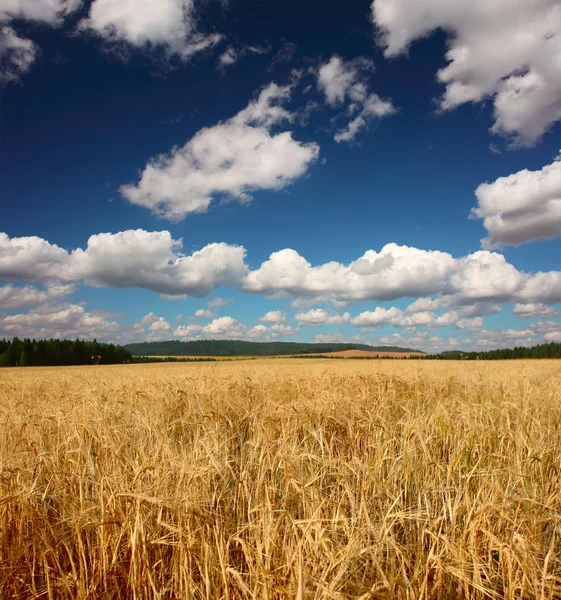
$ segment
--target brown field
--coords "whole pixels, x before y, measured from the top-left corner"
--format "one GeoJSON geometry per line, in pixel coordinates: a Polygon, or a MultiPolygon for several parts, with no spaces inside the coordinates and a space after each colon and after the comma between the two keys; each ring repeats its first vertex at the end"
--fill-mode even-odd
{"type": "Polygon", "coordinates": [[[303,600],[449,600],[467,598],[559,600],[561,590],[561,361],[351,361],[279,359],[229,362],[0,369],[0,599],[12,599],[303,600]]]}

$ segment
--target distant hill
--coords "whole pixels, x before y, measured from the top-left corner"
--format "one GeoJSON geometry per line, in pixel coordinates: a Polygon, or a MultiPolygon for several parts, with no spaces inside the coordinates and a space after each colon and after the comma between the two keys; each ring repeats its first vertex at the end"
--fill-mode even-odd
{"type": "Polygon", "coordinates": [[[319,343],[279,342],[253,342],[234,340],[202,340],[182,342],[177,340],[171,340],[162,342],[144,342],[127,344],[124,348],[133,355],[139,356],[267,356],[299,354],[317,354],[350,350],[361,350],[392,353],[401,352],[420,352],[413,349],[394,346],[373,346],[358,344],[319,343]]]}

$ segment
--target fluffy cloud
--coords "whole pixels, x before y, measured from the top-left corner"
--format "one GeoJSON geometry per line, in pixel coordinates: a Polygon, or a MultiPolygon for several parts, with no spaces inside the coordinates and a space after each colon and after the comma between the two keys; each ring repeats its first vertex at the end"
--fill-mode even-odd
{"type": "Polygon", "coordinates": [[[262,90],[258,98],[231,119],[200,131],[181,148],[174,148],[169,154],[156,157],[145,168],[137,185],[130,184],[122,186],[120,191],[129,202],[148,208],[157,214],[171,220],[179,220],[194,212],[206,212],[213,199],[220,197],[246,203],[250,201],[252,192],[259,190],[280,190],[302,176],[319,155],[319,146],[314,143],[302,143],[294,140],[290,131],[272,134],[270,129],[284,121],[291,121],[293,117],[281,104],[290,98],[291,87],[271,84],[262,90]]]}
{"type": "Polygon", "coordinates": [[[344,334],[338,333],[330,333],[326,334],[319,334],[314,337],[313,340],[314,343],[355,343],[366,344],[367,340],[363,336],[359,335],[355,336],[348,336],[344,334]]]}
{"type": "Polygon", "coordinates": [[[547,306],[542,303],[532,303],[526,304],[516,303],[512,311],[514,315],[522,318],[543,317],[547,318],[561,315],[559,311],[552,307],[547,306]]]}
{"type": "Polygon", "coordinates": [[[197,31],[195,10],[193,0],[110,0],[93,0],[88,17],[81,22],[79,27],[83,30],[90,30],[109,42],[124,42],[132,46],[144,48],[149,46],[162,48],[171,56],[178,56],[183,59],[217,44],[223,38],[218,34],[205,35],[197,31]]]}
{"type": "Polygon", "coordinates": [[[0,84],[5,84],[20,81],[22,75],[26,73],[35,59],[37,48],[31,40],[19,37],[11,27],[4,26],[0,28],[0,84]]]}
{"type": "Polygon", "coordinates": [[[211,308],[218,308],[227,305],[230,301],[230,300],[218,297],[216,298],[211,300],[207,302],[207,306],[211,308]]]}
{"type": "Polygon", "coordinates": [[[9,310],[18,309],[26,306],[43,304],[49,302],[60,300],[68,296],[74,292],[76,288],[73,284],[50,283],[46,286],[44,291],[32,285],[16,286],[9,284],[0,287],[0,308],[9,310]]]}
{"type": "Polygon", "coordinates": [[[350,61],[345,61],[335,54],[329,61],[320,67],[317,76],[317,86],[324,92],[328,104],[335,106],[342,105],[348,101],[347,111],[349,116],[353,117],[344,128],[337,132],[334,139],[338,142],[344,141],[349,142],[353,141],[357,134],[377,118],[387,117],[397,112],[390,100],[383,100],[376,93],[369,93],[365,80],[364,73],[373,69],[373,63],[367,59],[361,58],[350,61]]]}
{"type": "Polygon", "coordinates": [[[304,297],[333,300],[343,302],[368,299],[389,300],[405,296],[417,296],[437,293],[443,289],[445,280],[454,270],[456,263],[451,255],[436,251],[426,251],[395,244],[387,244],[379,253],[372,250],[367,251],[362,257],[347,266],[336,262],[331,262],[315,267],[293,249],[285,249],[274,253],[256,270],[249,273],[244,284],[245,291],[272,295],[282,293],[298,297],[304,297]]]}
{"type": "Polygon", "coordinates": [[[530,171],[525,169],[509,176],[500,178],[493,182],[480,185],[476,191],[478,206],[472,210],[472,217],[484,219],[483,223],[489,234],[482,242],[484,247],[491,248],[503,245],[518,245],[540,239],[552,239],[561,236],[561,154],[553,163],[545,166],[539,171],[530,171]]]}
{"type": "MultiPolygon", "coordinates": [[[[522,304],[553,304],[561,302],[561,271],[526,273],[519,271],[497,252],[479,251],[458,259],[444,252],[387,244],[380,251],[368,250],[363,256],[347,265],[335,261],[313,266],[295,250],[285,249],[274,253],[255,270],[249,271],[245,263],[245,248],[224,243],[212,243],[189,255],[182,254],[182,240],[174,240],[169,231],[149,232],[142,230],[129,230],[113,234],[104,233],[91,236],[85,249],[78,248],[69,252],[38,237],[11,238],[0,232],[0,281],[42,281],[81,282],[95,287],[134,288],[148,289],[160,294],[204,297],[223,284],[250,293],[258,293],[276,297],[287,295],[305,303],[330,301],[337,305],[366,300],[386,301],[401,298],[417,298],[400,317],[402,326],[419,326],[427,313],[442,308],[454,308],[459,318],[472,318],[500,312],[497,302],[516,302],[522,304]]],[[[222,298],[209,301],[210,307],[224,304],[222,298]]]]}
{"type": "Polygon", "coordinates": [[[547,342],[561,342],[561,327],[560,330],[555,332],[551,332],[545,335],[544,338],[547,342]]]}
{"type": "Polygon", "coordinates": [[[286,321],[286,316],[280,309],[275,311],[270,311],[265,314],[259,318],[259,322],[272,323],[282,323],[286,321]]]}
{"type": "Polygon", "coordinates": [[[350,316],[348,312],[341,314],[331,314],[323,309],[315,308],[316,309],[311,309],[305,313],[300,313],[296,314],[295,319],[300,326],[310,326],[327,325],[348,323],[350,316]]]}
{"type": "Polygon", "coordinates": [[[65,250],[38,237],[34,236],[15,238],[10,238],[6,233],[0,232],[0,279],[7,280],[24,280],[33,281],[51,276],[60,276],[64,265],[68,262],[69,255],[65,250]]]}
{"type": "Polygon", "coordinates": [[[424,298],[417,306],[410,305],[406,314],[454,306],[466,307],[460,317],[475,317],[500,312],[495,302],[540,302],[548,304],[561,302],[561,271],[531,274],[519,271],[497,252],[479,251],[465,257],[455,258],[444,252],[430,251],[388,243],[380,252],[369,250],[361,258],[346,265],[336,262],[313,266],[295,250],[285,249],[274,253],[257,269],[249,272],[243,283],[243,290],[252,293],[264,293],[273,297],[285,295],[310,301],[330,301],[339,304],[363,300],[375,300],[384,301],[407,297],[416,298],[437,295],[441,297],[434,300],[424,298]]]}
{"type": "Polygon", "coordinates": [[[141,230],[128,230],[114,234],[104,233],[90,236],[86,249],[76,249],[70,253],[37,237],[10,238],[5,234],[0,234],[0,279],[11,280],[32,280],[51,276],[64,281],[82,281],[91,286],[120,288],[133,287],[143,288],[165,294],[186,294],[197,297],[205,296],[220,285],[238,285],[247,271],[244,262],[245,248],[221,243],[210,244],[188,256],[181,254],[182,241],[173,239],[168,231],[148,232],[141,230]]]}
{"type": "Polygon", "coordinates": [[[374,328],[390,324],[399,327],[415,327],[432,323],[436,319],[432,313],[425,311],[415,312],[410,315],[405,314],[402,310],[395,307],[391,307],[387,309],[382,307],[378,307],[373,311],[366,311],[361,313],[350,321],[351,325],[362,328],[374,328]]]}
{"type": "Polygon", "coordinates": [[[172,327],[170,323],[165,319],[150,312],[134,325],[132,329],[137,340],[142,335],[147,332],[146,341],[162,341],[170,339],[172,327]]]}
{"type": "Polygon", "coordinates": [[[378,29],[380,43],[384,46],[386,56],[394,56],[406,50],[412,41],[428,36],[431,32],[440,28],[449,34],[447,66],[437,72],[437,78],[447,87],[441,102],[442,109],[448,110],[467,102],[479,102],[488,97],[494,97],[494,132],[514,137],[518,145],[533,145],[561,116],[561,6],[557,0],[505,0],[490,2],[486,0],[445,0],[419,0],[412,2],[405,0],[374,0],[372,7],[372,18],[378,29]]]}
{"type": "Polygon", "coordinates": [[[278,339],[295,333],[297,330],[283,324],[274,324],[269,327],[262,325],[258,325],[251,327],[246,326],[245,324],[229,316],[223,316],[215,319],[211,322],[203,326],[195,325],[181,326],[175,329],[173,336],[184,339],[237,339],[263,341],[278,339]]]}
{"type": "Polygon", "coordinates": [[[30,68],[38,53],[37,47],[31,40],[21,37],[10,24],[12,20],[30,20],[43,23],[52,26],[57,26],[61,24],[66,16],[75,10],[82,4],[82,0],[3,0],[0,6],[0,83],[4,84],[12,82],[18,82],[21,78],[30,68]]]}
{"type": "Polygon", "coordinates": [[[2,0],[0,7],[0,20],[22,19],[38,21],[53,25],[60,24],[65,17],[81,6],[83,0],[2,0]]]}
{"type": "Polygon", "coordinates": [[[0,315],[0,337],[61,338],[72,338],[91,339],[96,338],[101,340],[124,341],[128,340],[125,327],[111,319],[107,313],[97,311],[87,312],[83,305],[71,304],[59,304],[57,305],[44,305],[30,310],[26,313],[11,315],[0,315]]]}
{"type": "Polygon", "coordinates": [[[195,318],[211,318],[215,316],[213,312],[214,311],[212,311],[208,309],[200,309],[196,310],[193,316],[195,318]]]}

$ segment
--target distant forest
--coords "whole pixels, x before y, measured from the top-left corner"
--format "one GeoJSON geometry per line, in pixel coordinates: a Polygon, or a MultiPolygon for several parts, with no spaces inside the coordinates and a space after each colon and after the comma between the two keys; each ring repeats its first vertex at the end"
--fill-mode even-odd
{"type": "MultiPolygon", "coordinates": [[[[40,340],[20,339],[16,337],[11,340],[0,340],[0,367],[21,366],[60,366],[102,364],[119,364],[127,362],[178,362],[183,361],[196,362],[217,360],[211,357],[299,355],[303,357],[320,358],[324,353],[355,349],[382,352],[417,352],[414,350],[391,346],[380,347],[354,344],[323,344],[280,342],[265,343],[223,340],[205,340],[189,342],[172,341],[131,344],[124,346],[79,340],[62,340],[56,339],[40,340]],[[201,358],[170,358],[170,357],[199,357],[201,358]]],[[[531,347],[516,347],[512,349],[500,349],[482,352],[449,351],[437,354],[423,354],[419,356],[408,356],[407,360],[487,360],[561,358],[561,343],[552,342],[531,347]]],[[[352,359],[372,359],[376,357],[360,356],[352,359]]],[[[330,358],[348,360],[347,358],[330,356],[330,358]]],[[[389,356],[382,356],[378,358],[393,358],[389,356]]]]}
{"type": "Polygon", "coordinates": [[[19,366],[49,366],[72,365],[113,364],[131,361],[131,354],[120,345],[98,343],[96,340],[91,341],[50,339],[44,340],[25,339],[21,340],[16,337],[11,340],[0,340],[0,367],[19,366]]]}
{"type": "Polygon", "coordinates": [[[561,343],[552,342],[550,343],[537,345],[532,347],[516,347],[512,349],[499,349],[481,352],[476,352],[450,351],[437,354],[428,354],[418,357],[409,357],[412,359],[429,360],[433,359],[438,360],[475,360],[479,359],[490,360],[521,359],[561,358],[561,343]]]}
{"type": "Polygon", "coordinates": [[[177,340],[173,341],[132,343],[124,346],[132,355],[139,356],[218,356],[222,357],[233,356],[269,356],[295,354],[317,354],[347,350],[363,350],[383,352],[419,352],[411,349],[392,346],[373,346],[357,344],[278,342],[250,342],[234,340],[202,340],[183,342],[177,340]]]}

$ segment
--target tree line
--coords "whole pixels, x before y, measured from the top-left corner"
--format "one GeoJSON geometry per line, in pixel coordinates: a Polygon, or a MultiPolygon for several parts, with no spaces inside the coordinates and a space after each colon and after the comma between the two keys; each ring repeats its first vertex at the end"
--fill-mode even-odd
{"type": "Polygon", "coordinates": [[[520,347],[490,350],[491,351],[465,352],[457,350],[444,352],[437,354],[427,354],[420,356],[410,356],[409,359],[426,360],[496,360],[519,359],[540,359],[561,358],[561,343],[551,342],[552,343],[541,344],[530,347],[520,347]]]}
{"type": "Polygon", "coordinates": [[[131,361],[131,354],[126,349],[119,345],[100,343],[94,339],[93,341],[52,339],[38,340],[26,338],[22,340],[16,337],[11,340],[0,339],[0,367],[29,366],[60,366],[102,364],[117,364],[131,361]]]}
{"type": "Polygon", "coordinates": [[[176,340],[159,342],[144,342],[125,345],[126,349],[136,356],[218,356],[222,357],[233,356],[268,356],[298,354],[317,354],[347,350],[363,350],[387,352],[411,352],[415,351],[408,348],[402,348],[394,346],[374,346],[358,344],[330,343],[273,342],[253,342],[237,340],[197,340],[184,342],[176,340]]]}

